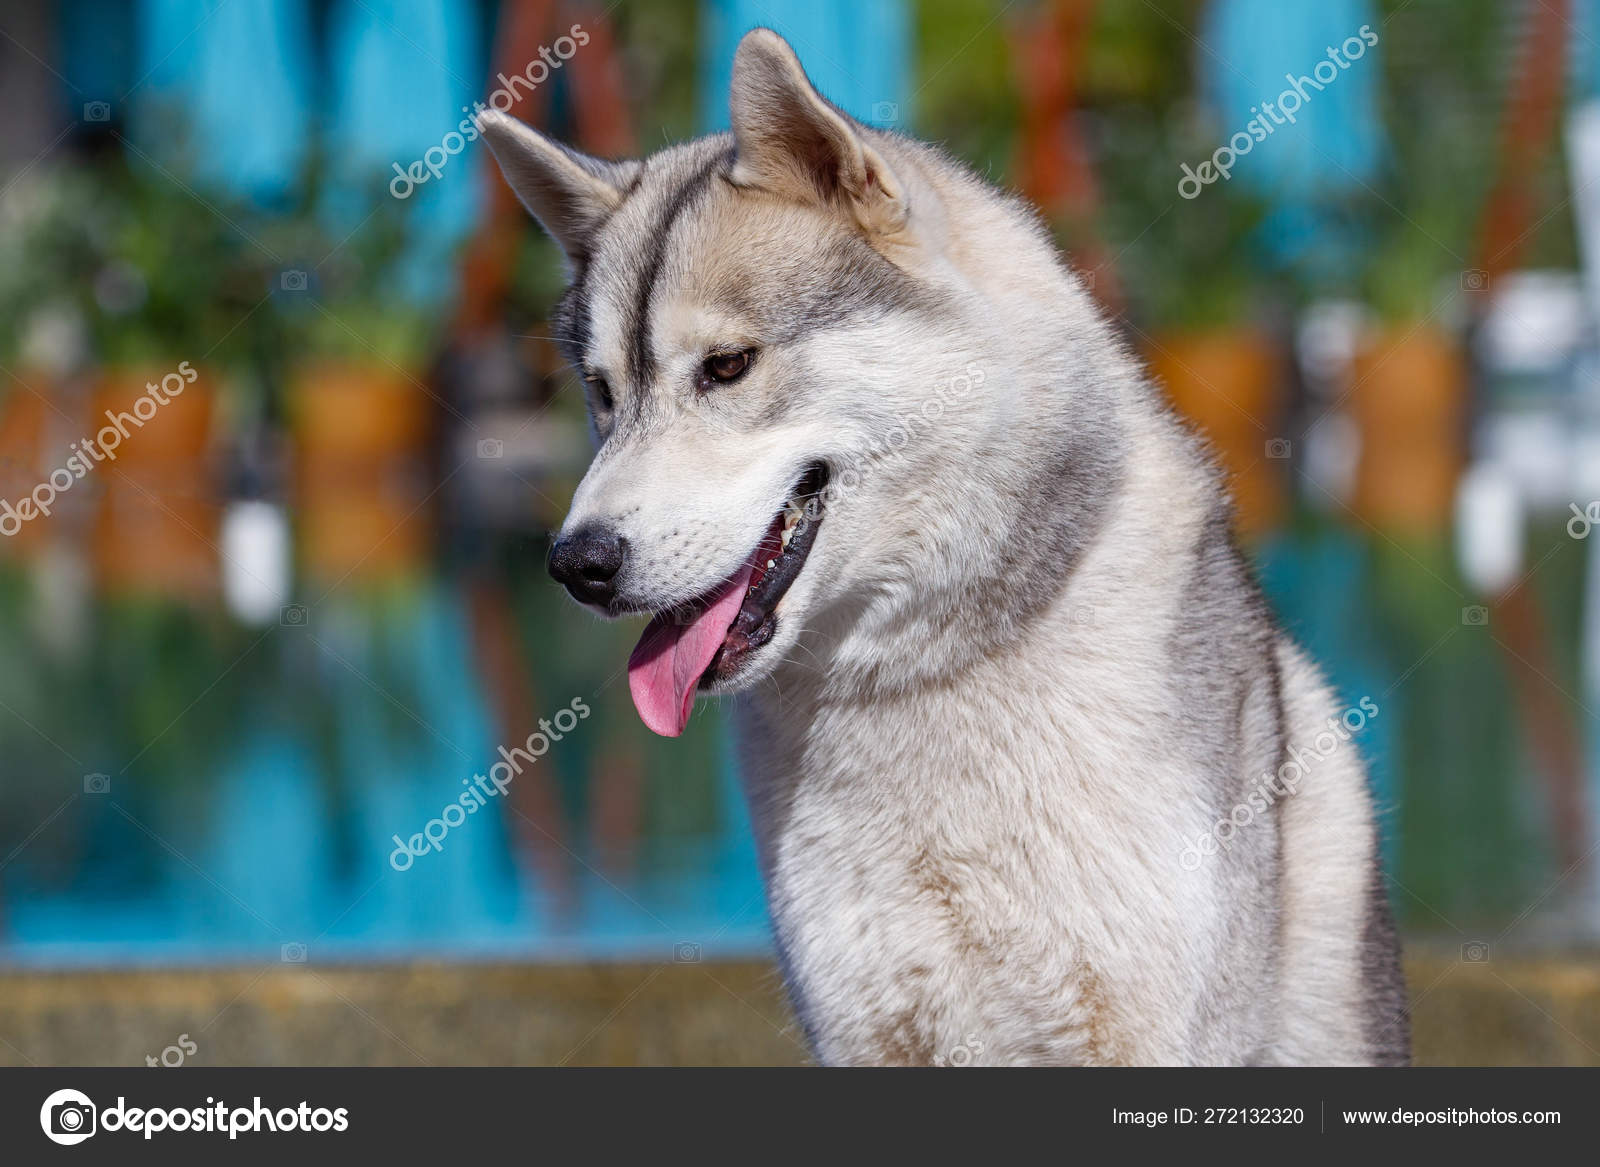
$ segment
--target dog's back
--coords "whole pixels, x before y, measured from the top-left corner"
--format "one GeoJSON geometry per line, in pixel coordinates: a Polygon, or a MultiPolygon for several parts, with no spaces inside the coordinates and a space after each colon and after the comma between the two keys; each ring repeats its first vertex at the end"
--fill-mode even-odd
{"type": "MultiPolygon", "coordinates": [[[[1284,927],[1282,1040],[1276,1058],[1290,1064],[1333,1061],[1401,1066],[1410,1060],[1409,1006],[1378,848],[1373,808],[1359,757],[1350,749],[1318,760],[1298,793],[1281,803],[1285,859],[1279,885],[1284,927]]],[[[1280,642],[1277,655],[1285,689],[1284,702],[1293,737],[1308,744],[1326,732],[1339,707],[1303,653],[1290,643],[1280,642]]]]}

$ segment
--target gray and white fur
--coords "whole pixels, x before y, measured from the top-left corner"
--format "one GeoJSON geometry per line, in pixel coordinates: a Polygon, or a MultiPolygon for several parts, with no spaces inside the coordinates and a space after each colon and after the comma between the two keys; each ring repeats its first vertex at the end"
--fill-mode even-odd
{"type": "Polygon", "coordinates": [[[573,277],[557,319],[569,357],[586,375],[598,449],[562,531],[604,522],[629,549],[606,615],[671,609],[713,589],[753,552],[806,466],[822,462],[832,473],[828,505],[804,568],[777,608],[774,638],[711,691],[736,692],[745,780],[784,978],[815,1058],[827,1064],[1403,1064],[1410,1054],[1405,992],[1378,859],[1374,809],[1354,743],[1343,744],[1198,864],[1182,857],[1342,713],[1316,668],[1276,627],[1231,539],[1223,484],[1200,442],[1169,412],[1027,207],[925,143],[861,125],[821,98],[780,36],[757,29],[737,49],[729,132],[675,145],[638,162],[590,159],[501,114],[483,114],[483,133],[514,190],[567,253],[573,277]],[[755,354],[741,380],[709,391],[695,376],[708,354],[732,347],[755,354]]]}

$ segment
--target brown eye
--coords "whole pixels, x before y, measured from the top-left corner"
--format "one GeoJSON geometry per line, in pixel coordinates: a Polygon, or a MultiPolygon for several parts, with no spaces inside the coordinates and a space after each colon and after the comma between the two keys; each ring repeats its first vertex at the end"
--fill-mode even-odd
{"type": "Polygon", "coordinates": [[[597,375],[591,375],[584,378],[596,402],[601,409],[608,412],[613,408],[613,397],[608,384],[604,377],[597,375]]]}
{"type": "Polygon", "coordinates": [[[751,356],[749,350],[741,351],[716,353],[706,359],[703,366],[703,372],[706,379],[716,383],[728,383],[740,377],[749,367],[751,356]]]}

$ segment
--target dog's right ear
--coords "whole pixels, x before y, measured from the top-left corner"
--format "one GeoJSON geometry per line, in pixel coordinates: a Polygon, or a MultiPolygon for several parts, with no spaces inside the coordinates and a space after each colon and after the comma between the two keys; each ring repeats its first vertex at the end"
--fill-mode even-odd
{"type": "Polygon", "coordinates": [[[586,260],[596,231],[623,200],[624,193],[641,164],[637,161],[615,162],[594,158],[552,141],[520,121],[490,108],[476,117],[483,137],[494,155],[507,182],[520,201],[562,248],[574,266],[586,260]]]}
{"type": "Polygon", "coordinates": [[[857,129],[851,119],[825,99],[811,84],[791,46],[775,31],[758,27],[745,34],[734,56],[730,96],[730,118],[736,144],[736,162],[730,177],[736,185],[762,188],[804,202],[842,206],[870,234],[892,234],[907,225],[908,202],[905,188],[886,160],[857,129]]]}

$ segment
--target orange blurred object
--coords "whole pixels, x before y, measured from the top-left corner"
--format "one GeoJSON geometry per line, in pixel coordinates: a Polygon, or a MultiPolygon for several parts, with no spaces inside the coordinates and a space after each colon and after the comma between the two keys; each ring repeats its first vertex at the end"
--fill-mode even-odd
{"type": "Polygon", "coordinates": [[[90,474],[100,493],[94,528],[95,575],[103,590],[119,593],[149,593],[204,602],[215,598],[220,584],[219,507],[209,454],[215,392],[204,373],[190,366],[187,374],[170,369],[107,370],[94,385],[92,411],[84,436],[109,453],[90,474]]]}
{"type": "MultiPolygon", "coordinates": [[[[14,506],[34,489],[49,469],[43,465],[47,404],[38,387],[39,378],[8,379],[0,399],[0,499],[14,506]]],[[[0,537],[0,557],[24,556],[41,545],[44,528],[39,522],[21,522],[16,533],[0,537]]]]}
{"type": "Polygon", "coordinates": [[[296,377],[292,393],[293,427],[300,459],[311,464],[349,460],[386,460],[419,452],[425,447],[430,429],[433,406],[423,386],[405,372],[376,363],[349,363],[331,361],[309,364],[296,377]]]}
{"type": "Polygon", "coordinates": [[[1453,521],[1456,487],[1463,467],[1467,384],[1467,366],[1459,345],[1452,336],[1430,325],[1396,327],[1376,336],[1356,356],[1348,405],[1361,437],[1353,504],[1357,513],[1381,529],[1423,534],[1445,533],[1453,521]]]}
{"type": "Polygon", "coordinates": [[[1285,462],[1278,455],[1283,407],[1282,356],[1268,337],[1251,329],[1165,335],[1151,344],[1146,355],[1151,368],[1177,410],[1201,429],[1222,464],[1235,505],[1237,530],[1246,538],[1258,537],[1279,526],[1286,511],[1285,462]]]}
{"type": "Polygon", "coordinates": [[[211,438],[214,401],[214,385],[187,361],[169,368],[112,369],[103,373],[94,384],[92,413],[84,436],[95,438],[114,427],[120,436],[99,442],[100,446],[114,445],[115,461],[105,463],[123,471],[149,466],[165,467],[176,461],[194,465],[205,457],[211,438]]]}
{"type": "Polygon", "coordinates": [[[381,579],[418,570],[426,560],[432,543],[425,483],[425,461],[433,407],[424,388],[405,372],[377,365],[324,362],[306,367],[296,379],[292,395],[293,429],[297,454],[296,487],[298,539],[306,571],[324,584],[381,579]]]}

